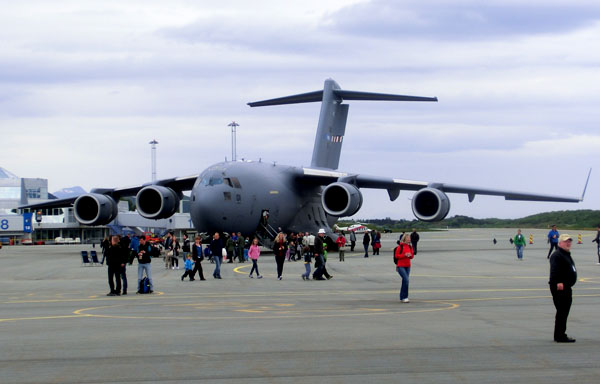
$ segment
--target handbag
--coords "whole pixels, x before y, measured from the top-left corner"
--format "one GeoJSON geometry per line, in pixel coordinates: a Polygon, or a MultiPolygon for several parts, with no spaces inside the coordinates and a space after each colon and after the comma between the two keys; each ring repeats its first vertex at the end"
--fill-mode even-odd
{"type": "Polygon", "coordinates": [[[173,250],[169,250],[168,252],[167,250],[166,256],[168,257],[172,257],[174,253],[173,254],[173,250]]]}

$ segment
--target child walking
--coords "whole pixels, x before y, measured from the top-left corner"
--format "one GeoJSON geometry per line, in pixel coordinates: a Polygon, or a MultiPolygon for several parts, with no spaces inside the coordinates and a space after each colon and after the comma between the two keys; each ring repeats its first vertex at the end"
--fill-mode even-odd
{"type": "Polygon", "coordinates": [[[261,279],[262,277],[259,273],[257,263],[258,259],[260,255],[260,249],[258,245],[258,239],[254,238],[250,247],[248,251],[248,255],[250,259],[251,259],[253,264],[249,276],[251,278],[253,278],[253,274],[256,270],[257,278],[261,279]]]}
{"type": "Polygon", "coordinates": [[[185,273],[181,276],[181,281],[183,281],[186,276],[189,276],[189,281],[193,281],[195,280],[193,276],[193,268],[194,264],[192,260],[192,255],[188,253],[187,257],[185,261],[185,273]]]}

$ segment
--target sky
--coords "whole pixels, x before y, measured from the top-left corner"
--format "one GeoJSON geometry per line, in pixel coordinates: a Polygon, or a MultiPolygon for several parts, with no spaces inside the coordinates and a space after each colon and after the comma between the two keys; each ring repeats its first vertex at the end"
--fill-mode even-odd
{"type": "MultiPolygon", "coordinates": [[[[248,102],[319,90],[326,78],[334,78],[343,89],[438,97],[438,103],[352,101],[350,107],[339,170],[370,175],[580,197],[589,168],[597,167],[600,157],[600,107],[600,4],[593,1],[432,1],[334,0],[272,1],[112,0],[94,1],[0,0],[0,166],[19,176],[48,178],[50,192],[78,185],[84,188],[133,186],[151,180],[150,140],[157,139],[157,178],[197,174],[212,164],[231,158],[231,121],[237,121],[237,157],[309,167],[320,107],[319,103],[253,108],[246,106],[248,102]]],[[[497,197],[477,196],[472,204],[464,195],[450,194],[450,216],[517,218],[540,212],[569,209],[599,209],[600,168],[594,169],[583,204],[513,202],[497,197]]],[[[404,192],[392,203],[384,190],[363,190],[364,205],[354,218],[413,218],[410,203],[412,192],[404,192]]]]}

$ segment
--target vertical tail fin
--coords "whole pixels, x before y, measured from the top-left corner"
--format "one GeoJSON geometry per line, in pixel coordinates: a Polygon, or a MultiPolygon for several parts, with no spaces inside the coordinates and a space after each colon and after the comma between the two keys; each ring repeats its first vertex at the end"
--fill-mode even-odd
{"type": "Polygon", "coordinates": [[[349,104],[342,104],[344,100],[415,101],[437,101],[437,97],[422,97],[352,91],[342,90],[338,84],[332,79],[326,79],[323,90],[289,96],[257,102],[247,104],[252,107],[301,103],[321,101],[322,102],[313,151],[311,166],[317,168],[338,169],[339,161],[349,108],[349,104]]]}

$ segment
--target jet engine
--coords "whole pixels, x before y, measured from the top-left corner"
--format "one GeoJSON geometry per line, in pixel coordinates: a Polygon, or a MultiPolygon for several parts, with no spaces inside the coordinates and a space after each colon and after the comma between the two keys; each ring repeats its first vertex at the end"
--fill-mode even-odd
{"type": "Polygon", "coordinates": [[[85,225],[105,225],[115,219],[118,213],[117,204],[112,198],[103,194],[93,193],[89,193],[80,196],[75,200],[73,208],[75,217],[78,222],[85,225]]]}
{"type": "Polygon", "coordinates": [[[162,186],[153,185],[142,188],[136,195],[136,203],[139,214],[144,217],[150,219],[161,219],[170,217],[176,212],[179,206],[180,200],[179,194],[170,188],[162,186]]]}
{"type": "Polygon", "coordinates": [[[430,222],[443,220],[449,212],[450,206],[450,201],[445,193],[437,189],[428,187],[420,190],[415,193],[412,199],[412,209],[416,218],[422,221],[430,222]]]}
{"type": "Polygon", "coordinates": [[[342,182],[335,182],[325,187],[322,193],[321,200],[323,208],[327,214],[337,217],[352,216],[361,208],[363,200],[362,195],[358,188],[350,184],[342,182]]]}

